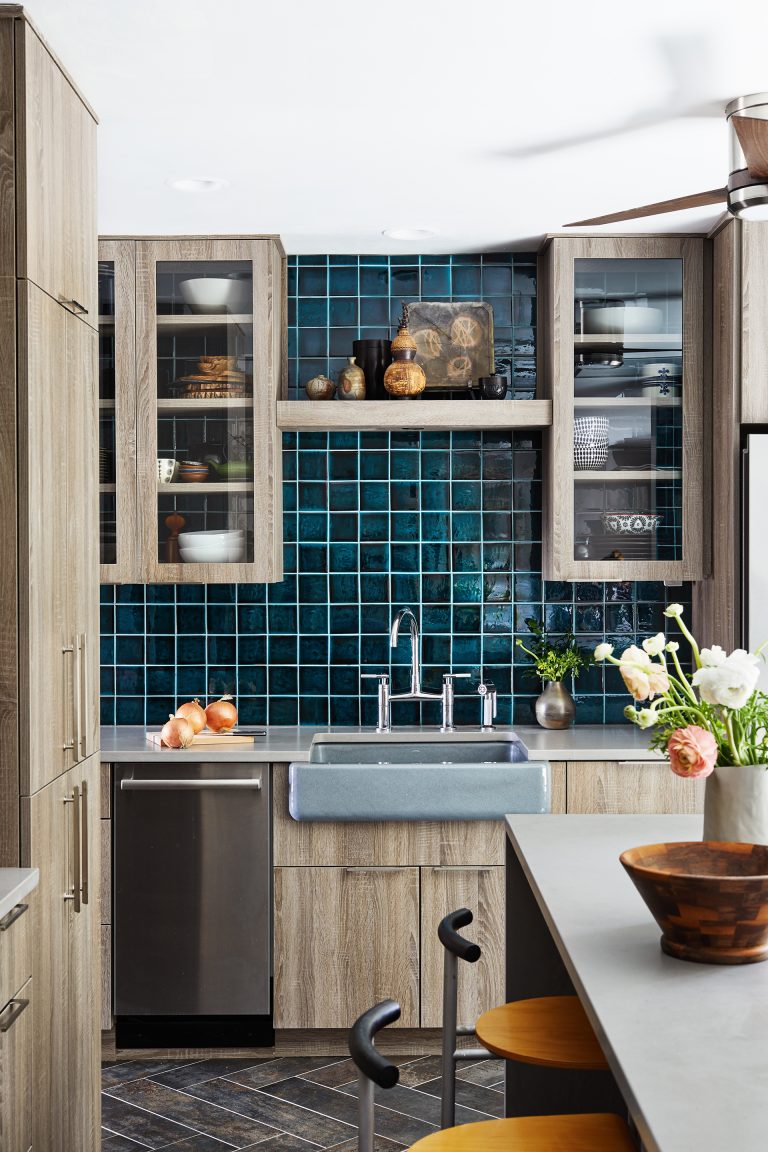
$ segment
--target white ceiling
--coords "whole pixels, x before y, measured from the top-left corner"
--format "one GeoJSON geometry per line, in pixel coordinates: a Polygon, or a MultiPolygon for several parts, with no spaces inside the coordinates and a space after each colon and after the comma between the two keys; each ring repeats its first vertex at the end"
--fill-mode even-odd
{"type": "MultiPolygon", "coordinates": [[[[768,89],[768,4],[763,0],[580,0],[418,0],[399,4],[354,0],[29,0],[27,9],[99,114],[99,226],[101,233],[280,233],[289,252],[453,252],[527,246],[570,220],[720,186],[728,171],[726,125],[719,112],[730,97],[768,89]],[[230,182],[222,191],[190,194],[171,189],[168,180],[214,176],[230,182]],[[429,227],[438,235],[418,242],[386,240],[381,230],[400,226],[429,227]]],[[[624,228],[642,231],[701,231],[719,217],[718,209],[664,215],[624,228]]]]}

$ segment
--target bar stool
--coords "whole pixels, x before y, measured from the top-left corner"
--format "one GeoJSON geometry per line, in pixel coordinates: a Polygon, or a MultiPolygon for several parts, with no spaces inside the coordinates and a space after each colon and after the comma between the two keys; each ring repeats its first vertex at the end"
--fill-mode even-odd
{"type": "MultiPolygon", "coordinates": [[[[637,1152],[627,1125],[615,1114],[579,1114],[541,1117],[524,1117],[485,1121],[439,1130],[419,1140],[411,1146],[411,1152],[637,1152]]],[[[374,1085],[387,1089],[394,1087],[399,1079],[399,1069],[388,1061],[376,1048],[373,1041],[377,1032],[400,1017],[400,1006],[392,999],[373,1006],[356,1021],[349,1033],[349,1052],[359,1071],[359,1121],[358,1152],[373,1152],[375,1123],[374,1085]]]]}
{"type": "Polygon", "coordinates": [[[457,1025],[458,983],[458,960],[476,963],[481,955],[480,947],[461,936],[457,930],[472,923],[473,915],[469,909],[463,908],[446,915],[438,926],[438,936],[445,950],[444,959],[441,1125],[445,1129],[455,1124],[456,1065],[458,1061],[487,1059],[494,1055],[521,1062],[562,1069],[583,1070],[606,1070],[608,1065],[592,1028],[577,996],[552,996],[520,1000],[493,1008],[480,1016],[473,1029],[457,1025]],[[457,1049],[457,1036],[474,1032],[485,1048],[457,1049]]]}

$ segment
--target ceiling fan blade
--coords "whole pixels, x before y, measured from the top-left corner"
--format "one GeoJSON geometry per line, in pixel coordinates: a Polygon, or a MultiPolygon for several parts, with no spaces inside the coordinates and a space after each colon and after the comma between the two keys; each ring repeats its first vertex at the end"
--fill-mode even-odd
{"type": "Polygon", "coordinates": [[[751,176],[757,179],[768,179],[768,120],[745,116],[733,115],[730,121],[735,131],[746,159],[749,172],[751,176]]]}
{"type": "Polygon", "coordinates": [[[637,219],[682,210],[693,207],[712,205],[725,202],[727,197],[727,189],[721,188],[686,196],[654,203],[589,219],[573,222],[563,225],[563,227],[582,227],[599,225],[637,219]]]}

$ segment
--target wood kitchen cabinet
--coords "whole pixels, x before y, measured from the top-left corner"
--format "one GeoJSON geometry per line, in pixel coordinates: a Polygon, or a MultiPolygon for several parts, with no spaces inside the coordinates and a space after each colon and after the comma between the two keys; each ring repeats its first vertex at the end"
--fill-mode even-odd
{"type": "Polygon", "coordinates": [[[708,361],[704,353],[704,240],[698,237],[558,236],[549,238],[541,257],[540,276],[543,303],[541,365],[545,393],[553,402],[553,422],[548,446],[543,574],[553,580],[699,580],[709,572],[709,481],[705,443],[705,414],[709,402],[708,361]]]}
{"type": "Polygon", "coordinates": [[[274,1020],[276,1028],[349,1028],[358,1016],[376,1002],[392,996],[402,1007],[397,1027],[419,1027],[419,868],[349,866],[341,868],[276,868],[274,874],[275,924],[275,983],[274,1020]]]}
{"type": "Polygon", "coordinates": [[[97,239],[96,216],[96,118],[39,34],[25,18],[3,22],[13,25],[15,44],[17,259],[17,275],[30,280],[52,297],[96,327],[96,282],[94,273],[97,239]]]}
{"type": "Polygon", "coordinates": [[[567,813],[626,814],[690,814],[703,812],[704,780],[690,780],[676,776],[666,762],[638,761],[568,762],[567,769],[567,813]]]}
{"type": "Polygon", "coordinates": [[[116,582],[270,582],[282,579],[282,528],[281,437],[277,427],[276,404],[286,385],[285,256],[278,238],[108,238],[99,245],[100,411],[100,449],[99,472],[102,580],[116,582]],[[194,477],[180,466],[192,460],[203,467],[194,477]],[[174,473],[161,473],[159,460],[174,473]]]}
{"type": "Polygon", "coordinates": [[[91,806],[98,796],[98,631],[96,329],[95,117],[20,7],[7,5],[0,12],[0,308],[0,479],[6,512],[0,566],[0,865],[38,867],[41,880],[28,914],[31,957],[28,1005],[5,1034],[0,1019],[0,1111],[12,1108],[13,1118],[2,1126],[2,1146],[25,1152],[98,1152],[99,1138],[98,1024],[94,1017],[99,973],[92,946],[98,913],[83,877],[98,864],[91,836],[75,845],[75,812],[80,832],[90,825],[91,806]],[[8,1054],[25,1064],[29,1050],[31,1065],[22,1078],[32,1103],[30,1139],[20,1079],[6,1077],[8,1054]]]}
{"type": "Polygon", "coordinates": [[[34,1000],[31,973],[30,908],[37,898],[33,891],[21,904],[15,906],[0,922],[0,1146],[4,1152],[28,1152],[32,1147],[32,1113],[34,1089],[32,1082],[32,1026],[34,1000]]]}
{"type": "Polygon", "coordinates": [[[94,755],[23,801],[22,821],[40,876],[30,928],[35,945],[32,957],[32,975],[35,991],[33,1018],[34,1149],[44,1148],[49,1152],[70,1152],[74,1148],[95,1152],[99,1148],[100,1130],[99,1074],[100,934],[99,888],[100,864],[99,757],[94,755]]]}
{"type": "Polygon", "coordinates": [[[481,946],[481,959],[474,964],[460,963],[458,979],[458,1024],[472,1028],[481,1013],[504,1002],[504,868],[500,866],[478,867],[432,866],[421,868],[421,1027],[439,1029],[442,1025],[442,1005],[444,950],[437,936],[437,927],[444,916],[461,907],[472,909],[474,920],[463,934],[481,946]]]}

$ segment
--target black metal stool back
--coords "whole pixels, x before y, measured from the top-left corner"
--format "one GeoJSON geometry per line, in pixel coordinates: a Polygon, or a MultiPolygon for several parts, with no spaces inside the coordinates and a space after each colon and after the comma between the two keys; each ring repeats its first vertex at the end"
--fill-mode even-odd
{"type": "Polygon", "coordinates": [[[348,1045],[351,1057],[358,1069],[359,1085],[359,1117],[358,1152],[374,1152],[374,1131],[375,1109],[374,1091],[375,1085],[385,1089],[393,1088],[399,1081],[399,1069],[375,1048],[373,1040],[377,1032],[400,1017],[401,1013],[400,1005],[393,1000],[386,1000],[374,1006],[357,1019],[350,1030],[348,1038],[348,1045]]]}
{"type": "Polygon", "coordinates": [[[458,929],[468,926],[473,920],[473,914],[468,908],[461,908],[445,916],[438,926],[438,937],[444,948],[443,1018],[442,1033],[442,1069],[441,1128],[453,1127],[455,1123],[456,1065],[459,1060],[478,1060],[491,1058],[492,1054],[485,1047],[457,1049],[457,1036],[474,1034],[474,1028],[458,1027],[458,963],[459,959],[475,964],[481,957],[481,947],[459,935],[458,929]]]}

